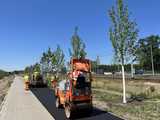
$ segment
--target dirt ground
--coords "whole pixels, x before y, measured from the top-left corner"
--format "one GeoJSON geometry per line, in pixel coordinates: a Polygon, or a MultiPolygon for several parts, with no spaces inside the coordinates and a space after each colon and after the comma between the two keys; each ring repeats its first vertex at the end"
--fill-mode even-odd
{"type": "Polygon", "coordinates": [[[96,107],[100,108],[109,112],[111,112],[127,120],[157,120],[157,118],[160,118],[159,111],[160,113],[160,82],[153,79],[145,80],[146,79],[138,80],[126,80],[126,92],[128,104],[122,104],[122,80],[115,80],[106,78],[102,78],[98,77],[94,79],[92,87],[93,87],[92,92],[93,90],[93,103],[96,107]]]}
{"type": "Polygon", "coordinates": [[[11,84],[14,78],[14,76],[9,76],[7,77],[2,78],[4,79],[0,79],[0,108],[1,110],[1,105],[4,99],[11,84]]]}

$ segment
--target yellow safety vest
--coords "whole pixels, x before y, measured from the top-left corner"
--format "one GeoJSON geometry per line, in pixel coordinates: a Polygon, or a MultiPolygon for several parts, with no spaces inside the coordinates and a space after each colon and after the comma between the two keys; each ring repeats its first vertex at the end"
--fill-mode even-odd
{"type": "Polygon", "coordinates": [[[24,77],[25,82],[28,82],[29,81],[29,77],[30,76],[26,75],[24,77]]]}

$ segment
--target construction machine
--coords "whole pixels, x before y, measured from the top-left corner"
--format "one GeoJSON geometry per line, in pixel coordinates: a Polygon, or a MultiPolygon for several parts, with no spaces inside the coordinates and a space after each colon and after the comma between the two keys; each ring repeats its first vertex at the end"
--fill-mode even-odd
{"type": "Polygon", "coordinates": [[[62,107],[64,107],[66,116],[66,118],[71,118],[75,112],[79,111],[80,110],[85,110],[89,114],[92,110],[92,97],[91,84],[92,80],[91,71],[91,64],[90,60],[86,59],[71,59],[70,66],[70,70],[67,76],[68,76],[68,78],[67,80],[63,80],[60,82],[58,84],[55,89],[56,103],[55,103],[57,108],[62,107]]]}
{"type": "Polygon", "coordinates": [[[31,87],[35,86],[33,87],[40,86],[46,86],[46,84],[47,84],[45,79],[43,79],[43,75],[39,72],[34,72],[36,71],[32,72],[31,72],[29,76],[29,86],[31,87]]]}

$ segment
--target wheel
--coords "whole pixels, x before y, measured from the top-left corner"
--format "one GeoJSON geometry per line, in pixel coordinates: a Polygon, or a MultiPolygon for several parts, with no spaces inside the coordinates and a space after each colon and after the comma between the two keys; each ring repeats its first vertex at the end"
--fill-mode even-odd
{"type": "Polygon", "coordinates": [[[70,105],[66,105],[65,108],[65,114],[67,119],[71,118],[72,117],[71,114],[72,116],[72,112],[70,106],[70,105]]]}
{"type": "Polygon", "coordinates": [[[56,99],[56,108],[60,108],[60,101],[58,97],[56,99]]]}
{"type": "Polygon", "coordinates": [[[91,115],[93,112],[93,107],[90,107],[88,110],[89,115],[91,115]]]}

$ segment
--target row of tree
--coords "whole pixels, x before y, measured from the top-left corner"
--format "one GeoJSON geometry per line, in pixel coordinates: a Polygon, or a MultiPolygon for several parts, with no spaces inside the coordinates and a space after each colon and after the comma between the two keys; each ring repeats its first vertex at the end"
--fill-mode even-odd
{"type": "MultiPolygon", "coordinates": [[[[151,35],[151,36],[141,39],[139,39],[136,43],[135,48],[134,61],[136,61],[135,65],[134,63],[134,68],[137,69],[142,69],[147,71],[151,71],[152,67],[152,58],[151,53],[152,51],[153,58],[154,68],[156,72],[160,72],[160,37],[157,35],[151,35]]],[[[55,51],[52,51],[51,48],[48,48],[48,50],[42,54],[42,56],[40,62],[35,64],[28,67],[26,67],[26,73],[28,73],[32,68],[32,71],[38,71],[40,72],[41,70],[49,73],[54,73],[56,76],[59,72],[64,73],[66,73],[65,58],[64,52],[63,51],[58,44],[57,47],[55,51]]],[[[71,42],[72,48],[69,49],[70,56],[76,58],[85,58],[85,57],[87,54],[85,50],[85,45],[80,38],[77,33],[77,29],[76,27],[74,35],[72,37],[71,42]]],[[[121,71],[119,63],[111,65],[101,65],[99,56],[98,55],[95,61],[93,59],[92,64],[92,71],[94,72],[98,72],[96,71],[100,70],[104,72],[112,72],[121,71]]],[[[131,63],[128,63],[124,65],[125,67],[125,71],[131,71],[131,63]]]]}
{"type": "MultiPolygon", "coordinates": [[[[146,69],[150,69],[152,65],[152,71],[155,67],[155,69],[159,70],[160,60],[160,37],[158,36],[151,36],[144,39],[137,40],[139,31],[137,25],[135,21],[130,19],[130,13],[128,9],[128,6],[124,4],[123,0],[117,0],[116,5],[111,8],[108,13],[111,21],[111,24],[109,30],[109,34],[110,38],[114,51],[114,56],[117,66],[121,65],[122,76],[123,80],[123,103],[126,103],[125,90],[125,77],[124,73],[125,69],[125,64],[134,64],[135,62],[140,64],[140,65],[146,69]]],[[[56,75],[61,72],[65,65],[64,62],[65,62],[64,58],[65,58],[63,51],[58,44],[56,51],[53,51],[49,48],[47,52],[44,52],[40,61],[41,62],[35,65],[34,65],[32,69],[37,70],[44,71],[50,73],[52,73],[56,75]]],[[[72,37],[71,42],[71,49],[69,49],[69,54],[70,52],[71,57],[78,58],[84,58],[87,54],[85,50],[85,45],[77,33],[78,29],[76,26],[75,31],[75,32],[72,37]]],[[[98,65],[99,67],[100,62],[99,57],[97,60],[92,62],[93,70],[97,68],[98,65]]]]}
{"type": "Polygon", "coordinates": [[[47,73],[51,73],[55,75],[55,76],[59,75],[57,74],[61,72],[66,72],[64,71],[65,67],[65,63],[64,65],[65,60],[64,57],[65,57],[63,52],[59,45],[57,45],[57,47],[55,51],[52,51],[51,48],[48,48],[48,50],[42,54],[42,56],[39,63],[37,63],[33,65],[29,66],[25,68],[25,74],[34,73],[32,72],[47,73]]]}
{"type": "MultiPolygon", "coordinates": [[[[65,55],[63,51],[60,46],[61,45],[57,45],[57,46],[56,50],[52,51],[51,48],[47,48],[49,49],[45,52],[43,52],[42,56],[39,63],[37,63],[33,65],[29,66],[25,68],[25,73],[28,74],[30,72],[35,72],[33,71],[44,73],[49,73],[55,76],[56,77],[58,77],[59,73],[65,74],[67,70],[65,63],[65,55]]],[[[75,58],[79,59],[81,58],[85,58],[87,54],[85,51],[85,45],[84,43],[79,36],[77,32],[78,32],[78,28],[76,26],[75,31],[71,39],[71,48],[69,50],[70,56],[71,58],[75,58]]]]}
{"type": "Polygon", "coordinates": [[[141,39],[138,41],[137,50],[136,52],[137,60],[142,68],[146,70],[152,70],[152,67],[154,67],[153,69],[158,72],[160,72],[160,37],[157,35],[151,35],[151,36],[141,39]]]}
{"type": "MultiPolygon", "coordinates": [[[[152,71],[152,57],[153,59],[153,65],[155,73],[159,73],[160,71],[160,36],[156,35],[152,35],[145,38],[137,40],[135,48],[134,61],[134,68],[137,70],[143,69],[145,71],[152,71]]],[[[98,61],[99,61],[99,57],[98,56],[96,60],[92,62],[92,71],[96,72],[96,71],[100,69],[101,70],[105,72],[114,72],[121,71],[120,66],[120,64],[118,62],[111,65],[100,65],[98,61]]],[[[131,61],[127,62],[126,62],[124,66],[125,66],[125,71],[130,72],[131,70],[131,61]]]]}

